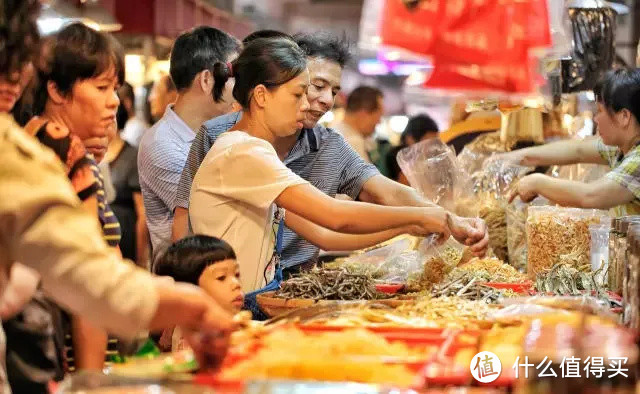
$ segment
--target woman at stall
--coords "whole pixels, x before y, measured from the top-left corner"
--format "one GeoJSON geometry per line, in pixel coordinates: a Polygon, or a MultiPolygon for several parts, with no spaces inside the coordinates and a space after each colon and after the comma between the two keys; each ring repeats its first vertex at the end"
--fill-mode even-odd
{"type": "Polygon", "coordinates": [[[308,105],[306,95],[309,79],[305,54],[294,42],[286,38],[256,39],[245,47],[241,55],[231,64],[217,63],[214,68],[215,87],[221,89],[232,76],[236,79],[232,94],[243,109],[242,118],[231,130],[221,135],[208,153],[197,173],[192,187],[189,215],[194,232],[224,239],[236,250],[247,301],[246,306],[255,311],[255,296],[257,292],[276,288],[281,275],[279,264],[279,252],[282,246],[282,222],[309,241],[326,250],[351,250],[375,244],[407,231],[420,235],[439,232],[446,239],[449,235],[448,222],[455,220],[441,208],[389,207],[334,199],[321,192],[296,175],[283,164],[282,141],[294,135],[301,128],[308,105]],[[339,233],[366,234],[358,236],[339,233]]]}
{"type": "Polygon", "coordinates": [[[588,163],[608,165],[611,170],[600,180],[588,183],[559,179],[539,174],[530,175],[519,181],[516,188],[510,196],[511,201],[518,196],[526,203],[540,194],[558,205],[583,208],[610,209],[616,217],[640,213],[640,69],[619,69],[608,72],[596,91],[598,111],[594,118],[600,137],[582,140],[568,140],[511,152],[501,157],[526,166],[544,166],[588,163]]]}
{"type": "MultiPolygon", "coordinates": [[[[61,30],[55,37],[44,69],[39,70],[39,81],[33,105],[36,116],[25,126],[25,130],[38,138],[40,142],[52,149],[67,166],[68,176],[85,208],[96,217],[102,230],[104,238],[108,245],[117,249],[120,239],[119,223],[107,203],[104,188],[104,181],[96,163],[102,160],[107,150],[110,134],[115,133],[115,117],[119,102],[115,89],[124,81],[123,61],[117,45],[111,37],[79,23],[74,23],[61,30]]],[[[68,357],[69,366],[84,369],[103,369],[107,344],[107,335],[82,319],[73,317],[70,323],[70,330],[73,355],[73,364],[68,357]]]]}

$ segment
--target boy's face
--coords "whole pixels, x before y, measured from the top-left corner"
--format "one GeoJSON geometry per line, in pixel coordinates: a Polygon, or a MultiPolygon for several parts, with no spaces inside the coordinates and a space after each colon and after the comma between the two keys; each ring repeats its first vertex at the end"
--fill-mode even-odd
{"type": "Polygon", "coordinates": [[[229,259],[217,262],[207,267],[201,275],[198,282],[199,286],[225,309],[231,313],[236,313],[240,311],[244,302],[244,295],[241,288],[240,280],[239,265],[235,260],[229,259]]]}

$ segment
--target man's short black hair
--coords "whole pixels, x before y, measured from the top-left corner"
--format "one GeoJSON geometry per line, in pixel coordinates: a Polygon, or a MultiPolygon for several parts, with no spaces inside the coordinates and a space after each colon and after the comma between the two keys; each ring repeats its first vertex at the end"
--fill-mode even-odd
{"type": "Polygon", "coordinates": [[[408,122],[406,127],[402,134],[401,139],[403,145],[407,145],[407,139],[410,135],[414,141],[417,142],[421,141],[427,133],[433,132],[437,133],[439,130],[437,123],[428,115],[424,114],[420,114],[411,118],[408,122]]]}
{"type": "Polygon", "coordinates": [[[246,45],[252,41],[259,38],[292,38],[289,34],[276,30],[268,29],[264,29],[262,30],[258,30],[251,33],[245,37],[242,41],[243,45],[246,45]]]}
{"type": "Polygon", "coordinates": [[[370,113],[379,109],[379,104],[378,99],[383,97],[383,94],[381,90],[377,88],[369,86],[360,86],[353,90],[347,99],[346,110],[348,112],[356,112],[362,110],[370,113]]]}
{"type": "MultiPolygon", "coordinates": [[[[213,66],[218,62],[226,62],[229,56],[240,50],[240,44],[235,38],[224,32],[215,28],[204,26],[200,26],[183,33],[175,40],[171,53],[170,64],[170,75],[178,91],[182,91],[186,89],[190,88],[196,75],[204,70],[210,70],[213,74],[213,66]]],[[[222,97],[214,97],[215,101],[219,101],[222,97]]]]}
{"type": "Polygon", "coordinates": [[[159,276],[169,276],[179,282],[184,282],[198,285],[199,279],[201,275],[207,267],[221,261],[230,259],[235,260],[236,258],[235,252],[229,244],[223,240],[213,237],[202,235],[194,235],[180,240],[171,245],[153,264],[153,272],[159,276]]]}
{"type": "Polygon", "coordinates": [[[324,32],[310,34],[304,33],[297,34],[293,36],[294,40],[307,55],[309,57],[313,57],[321,58],[332,61],[339,64],[342,69],[351,60],[350,45],[346,37],[347,36],[339,37],[324,32]]]}

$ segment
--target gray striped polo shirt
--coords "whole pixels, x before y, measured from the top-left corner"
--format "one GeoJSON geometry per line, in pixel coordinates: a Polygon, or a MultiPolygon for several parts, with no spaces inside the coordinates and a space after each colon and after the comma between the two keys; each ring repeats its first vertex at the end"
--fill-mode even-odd
{"type": "Polygon", "coordinates": [[[139,146],[137,162],[138,166],[140,184],[144,202],[147,223],[151,238],[154,254],[170,245],[175,197],[178,184],[192,142],[195,134],[173,110],[171,105],[166,108],[164,116],[152,127],[145,132],[139,146]]]}
{"type": "MultiPolygon", "coordinates": [[[[305,129],[284,161],[287,167],[320,190],[333,197],[337,194],[345,194],[356,200],[366,180],[380,173],[374,165],[364,162],[339,133],[331,129],[318,125],[312,129],[305,129]]],[[[194,176],[209,150],[220,134],[230,129],[241,118],[241,111],[211,119],[203,124],[193,141],[178,187],[174,207],[189,208],[189,197],[194,176]]],[[[318,248],[308,242],[289,229],[285,227],[282,260],[284,267],[292,267],[317,258],[318,248]]]]}

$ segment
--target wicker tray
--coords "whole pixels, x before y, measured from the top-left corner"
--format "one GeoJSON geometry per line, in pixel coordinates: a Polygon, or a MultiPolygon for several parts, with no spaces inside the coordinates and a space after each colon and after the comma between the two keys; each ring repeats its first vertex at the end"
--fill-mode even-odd
{"type": "MultiPolygon", "coordinates": [[[[336,304],[348,304],[352,301],[332,301],[324,300],[302,299],[287,299],[276,297],[274,297],[274,291],[260,294],[256,297],[258,304],[264,313],[270,317],[276,317],[292,311],[313,306],[336,304]]],[[[409,302],[413,302],[413,300],[388,299],[384,300],[374,300],[375,303],[386,305],[394,308],[409,302]]]]}

